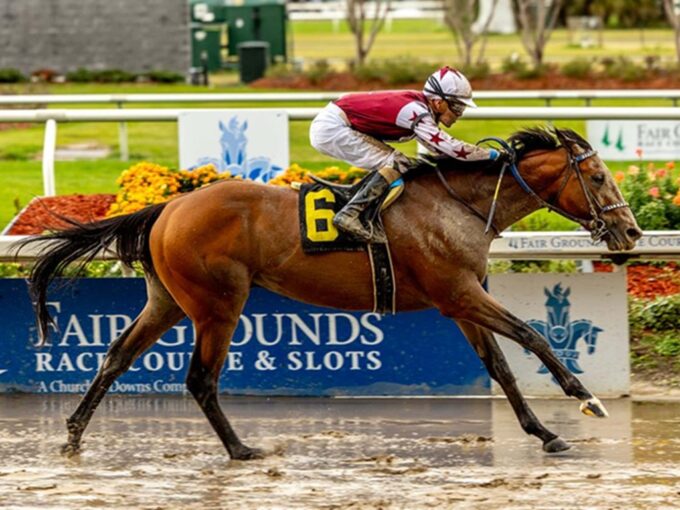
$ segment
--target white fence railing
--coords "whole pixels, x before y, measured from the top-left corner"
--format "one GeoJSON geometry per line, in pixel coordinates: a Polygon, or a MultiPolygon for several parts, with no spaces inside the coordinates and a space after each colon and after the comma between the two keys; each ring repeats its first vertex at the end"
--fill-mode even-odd
{"type": "MultiPolygon", "coordinates": [[[[56,147],[57,122],[102,122],[151,121],[176,121],[183,109],[43,109],[39,110],[0,110],[0,122],[46,122],[43,157],[43,172],[44,196],[51,196],[55,194],[54,168],[54,155],[56,147]]],[[[598,119],[607,120],[638,119],[651,120],[660,119],[675,120],[680,119],[680,108],[670,107],[489,107],[466,110],[465,117],[471,119],[549,120],[570,119],[598,119]]],[[[286,112],[290,120],[311,120],[321,110],[317,108],[279,108],[286,112]]],[[[127,146],[127,136],[120,140],[122,148],[127,146]]]]}
{"type": "MultiPolygon", "coordinates": [[[[252,102],[262,103],[277,102],[323,102],[336,99],[349,92],[277,92],[273,93],[188,93],[166,94],[137,94],[31,95],[0,95],[0,105],[23,105],[82,104],[114,104],[122,108],[124,104],[147,103],[229,103],[252,102]]],[[[675,106],[680,100],[680,89],[638,89],[634,90],[522,90],[500,91],[487,90],[474,92],[475,99],[484,100],[543,100],[548,105],[557,100],[579,100],[590,106],[592,100],[617,99],[670,100],[675,106]]]]}
{"type": "MultiPolygon", "coordinates": [[[[492,243],[489,256],[494,259],[525,260],[558,259],[606,259],[617,256],[645,259],[680,260],[680,231],[646,231],[633,250],[628,252],[609,252],[604,244],[593,244],[588,232],[506,232],[492,243]]],[[[13,243],[25,238],[25,236],[0,236],[0,261],[30,261],[36,258],[40,250],[40,244],[36,243],[28,246],[21,251],[19,257],[15,258],[15,251],[11,247],[13,243]]],[[[97,260],[115,260],[115,256],[111,251],[98,253],[97,260]]]]}

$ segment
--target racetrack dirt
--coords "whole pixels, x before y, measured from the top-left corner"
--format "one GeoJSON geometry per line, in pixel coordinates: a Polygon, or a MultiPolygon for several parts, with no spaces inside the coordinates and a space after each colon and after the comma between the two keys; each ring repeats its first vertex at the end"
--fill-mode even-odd
{"type": "Polygon", "coordinates": [[[533,400],[529,402],[544,424],[574,444],[572,450],[555,456],[542,453],[539,441],[523,434],[505,399],[380,399],[222,398],[222,405],[246,444],[266,449],[267,457],[256,461],[231,461],[195,404],[189,397],[147,397],[113,396],[105,398],[85,436],[82,454],[67,460],[58,453],[66,437],[64,422],[79,400],[75,396],[0,395],[0,508],[104,508],[183,509],[242,508],[405,509],[427,508],[504,509],[668,509],[680,506],[680,402],[633,401],[625,398],[606,402],[611,418],[599,421],[579,414],[577,400],[533,400]]]}

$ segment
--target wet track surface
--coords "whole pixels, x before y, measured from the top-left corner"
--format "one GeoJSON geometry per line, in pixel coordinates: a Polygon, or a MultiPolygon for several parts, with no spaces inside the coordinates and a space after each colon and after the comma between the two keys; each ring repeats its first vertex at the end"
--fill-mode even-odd
{"type": "Polygon", "coordinates": [[[577,400],[532,400],[530,404],[543,423],[573,444],[572,450],[555,456],[542,453],[538,439],[524,435],[505,400],[443,399],[308,399],[222,398],[222,405],[246,444],[266,449],[267,458],[248,462],[231,461],[191,398],[107,396],[85,435],[82,454],[67,460],[58,453],[66,437],[64,422],[79,400],[74,396],[0,396],[0,508],[196,508],[397,508],[550,509],[557,508],[648,509],[680,508],[680,402],[632,401],[628,399],[606,401],[611,417],[602,421],[580,415],[577,400]]]}

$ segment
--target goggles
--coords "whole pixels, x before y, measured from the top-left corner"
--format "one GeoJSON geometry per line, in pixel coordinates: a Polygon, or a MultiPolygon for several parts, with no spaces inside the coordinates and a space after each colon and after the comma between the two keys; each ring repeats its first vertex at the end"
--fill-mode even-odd
{"type": "Polygon", "coordinates": [[[446,101],[448,106],[452,113],[453,113],[457,116],[461,116],[463,114],[465,110],[467,105],[461,102],[453,100],[447,99],[446,101]]]}

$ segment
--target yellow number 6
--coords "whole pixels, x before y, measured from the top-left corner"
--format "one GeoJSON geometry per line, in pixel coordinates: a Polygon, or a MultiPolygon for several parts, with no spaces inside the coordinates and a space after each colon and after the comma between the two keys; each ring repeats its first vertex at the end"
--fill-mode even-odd
{"type": "Polygon", "coordinates": [[[330,208],[316,207],[315,200],[324,199],[327,203],[335,203],[335,198],[330,190],[324,189],[322,190],[308,193],[305,197],[305,218],[307,230],[307,237],[312,241],[316,242],[333,241],[339,236],[338,230],[332,225],[332,219],[334,215],[334,211],[330,208]],[[320,231],[317,227],[317,221],[324,221],[327,229],[320,231]]]}

